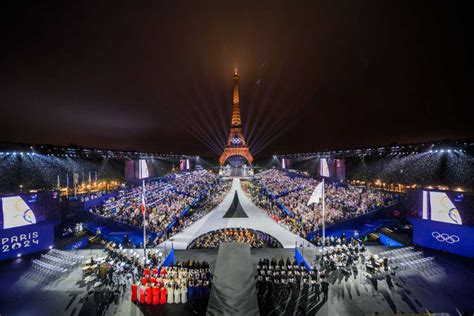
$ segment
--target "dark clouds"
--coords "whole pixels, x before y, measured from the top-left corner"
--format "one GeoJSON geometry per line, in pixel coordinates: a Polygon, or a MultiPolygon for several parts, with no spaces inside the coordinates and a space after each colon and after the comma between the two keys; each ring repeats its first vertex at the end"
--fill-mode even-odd
{"type": "Polygon", "coordinates": [[[253,151],[262,154],[277,152],[297,152],[385,143],[474,136],[472,124],[472,40],[467,9],[454,1],[262,1],[136,1],[132,2],[106,1],[33,1],[14,3],[2,10],[3,49],[0,55],[0,102],[2,110],[0,140],[9,141],[68,144],[165,152],[195,153],[204,155],[219,151],[225,141],[230,118],[233,68],[238,67],[241,78],[241,103],[244,129],[253,151]]]}

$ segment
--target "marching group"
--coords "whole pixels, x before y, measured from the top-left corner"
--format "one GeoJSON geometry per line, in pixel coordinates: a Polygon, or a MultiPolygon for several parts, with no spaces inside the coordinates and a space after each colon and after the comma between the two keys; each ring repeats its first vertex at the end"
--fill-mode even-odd
{"type": "MultiPolygon", "coordinates": [[[[326,239],[325,251],[317,255],[313,264],[298,263],[295,258],[292,262],[289,258],[276,260],[276,258],[260,260],[257,266],[256,284],[259,303],[261,309],[266,313],[283,306],[291,310],[300,310],[303,314],[314,306],[327,300],[330,286],[336,279],[340,280],[351,275],[357,275],[359,268],[364,267],[364,263],[384,266],[387,270],[387,262],[374,262],[373,256],[366,260],[366,250],[362,241],[356,238],[346,239],[344,235],[338,238],[333,237],[326,239]]],[[[319,246],[322,246],[322,241],[318,238],[319,246]]]]}
{"type": "Polygon", "coordinates": [[[87,284],[93,284],[93,288],[112,293],[118,298],[125,293],[128,286],[131,290],[131,300],[140,304],[147,304],[186,303],[191,300],[207,299],[210,292],[211,282],[209,264],[205,262],[191,261],[172,263],[166,267],[162,266],[162,253],[150,250],[146,259],[142,259],[134,250],[117,249],[115,244],[109,243],[105,247],[106,256],[98,258],[91,257],[83,266],[83,281],[87,284]]]}
{"type": "Polygon", "coordinates": [[[155,305],[160,304],[186,303],[190,300],[207,299],[210,292],[210,272],[209,265],[205,262],[187,261],[185,262],[178,262],[174,265],[167,267],[155,268],[151,269],[145,268],[143,272],[143,276],[140,282],[131,285],[131,301],[143,304],[151,304],[155,305]]]}
{"type": "Polygon", "coordinates": [[[257,294],[260,310],[265,314],[269,314],[279,306],[288,310],[301,310],[303,315],[308,308],[309,303],[315,304],[319,302],[323,293],[323,301],[328,300],[329,282],[316,270],[308,270],[303,264],[299,265],[295,259],[292,263],[288,257],[285,262],[282,257],[278,261],[274,258],[271,260],[267,258],[258,262],[256,280],[257,294]]]}

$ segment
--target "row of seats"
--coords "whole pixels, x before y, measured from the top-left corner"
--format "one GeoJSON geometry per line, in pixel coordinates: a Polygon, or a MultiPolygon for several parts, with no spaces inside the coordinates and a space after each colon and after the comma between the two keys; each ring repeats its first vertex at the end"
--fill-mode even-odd
{"type": "Polygon", "coordinates": [[[390,258],[389,261],[392,263],[398,263],[403,262],[409,260],[413,260],[423,258],[423,253],[422,251],[419,251],[415,252],[411,252],[403,253],[401,254],[390,258]]]}
{"type": "Polygon", "coordinates": [[[67,268],[63,268],[37,259],[33,259],[32,261],[33,265],[33,269],[38,272],[41,276],[52,277],[57,278],[55,277],[59,277],[65,273],[69,271],[67,268]]]}
{"type": "Polygon", "coordinates": [[[414,247],[401,247],[403,248],[392,249],[394,250],[389,250],[379,253],[378,255],[382,257],[388,257],[388,258],[403,254],[404,253],[409,252],[414,250],[414,247]]]}
{"type": "Polygon", "coordinates": [[[72,262],[78,264],[82,263],[84,261],[84,257],[82,256],[76,255],[60,250],[56,249],[52,249],[50,253],[51,255],[63,260],[66,261],[72,262]]]}

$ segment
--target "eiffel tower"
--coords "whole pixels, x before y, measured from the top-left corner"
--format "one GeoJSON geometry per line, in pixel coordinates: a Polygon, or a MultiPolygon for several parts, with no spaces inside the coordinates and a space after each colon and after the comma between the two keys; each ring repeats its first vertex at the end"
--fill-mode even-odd
{"type": "Polygon", "coordinates": [[[239,77],[236,68],[233,78],[234,82],[233,95],[233,103],[232,114],[231,127],[226,146],[219,160],[221,166],[223,165],[234,157],[240,158],[244,158],[249,165],[253,162],[253,158],[246,143],[242,130],[241,123],[240,109],[239,100],[239,89],[238,85],[239,81],[239,77]]]}

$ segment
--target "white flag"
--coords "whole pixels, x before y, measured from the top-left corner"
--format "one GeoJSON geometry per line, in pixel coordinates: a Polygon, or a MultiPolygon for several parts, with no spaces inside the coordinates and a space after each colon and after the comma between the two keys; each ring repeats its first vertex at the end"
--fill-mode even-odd
{"type": "Polygon", "coordinates": [[[308,201],[307,206],[309,206],[314,203],[320,204],[319,203],[323,196],[323,191],[324,187],[323,186],[323,182],[322,182],[318,184],[314,190],[309,200],[308,201]]]}

